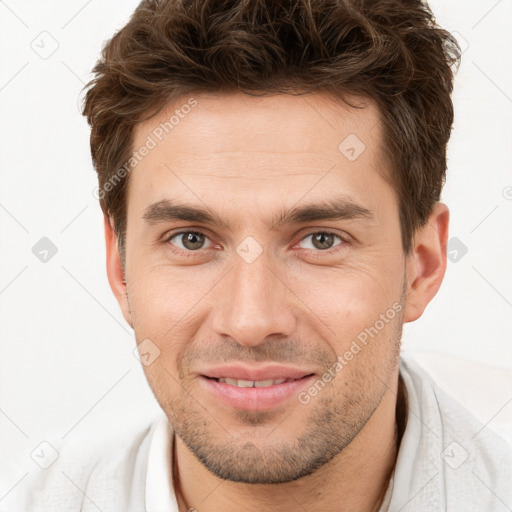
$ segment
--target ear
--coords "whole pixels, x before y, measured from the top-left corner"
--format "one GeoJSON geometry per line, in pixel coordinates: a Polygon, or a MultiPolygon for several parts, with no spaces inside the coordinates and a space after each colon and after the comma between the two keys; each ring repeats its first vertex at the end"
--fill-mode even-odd
{"type": "Polygon", "coordinates": [[[446,248],[448,240],[449,216],[449,209],[445,204],[438,202],[434,207],[426,225],[416,231],[411,252],[407,257],[406,264],[407,286],[407,296],[403,322],[411,322],[417,320],[423,313],[426,307],[439,290],[446,270],[447,260],[446,248]]]}
{"type": "Polygon", "coordinates": [[[108,279],[111,288],[119,304],[125,319],[129,325],[133,328],[128,300],[126,285],[118,247],[117,237],[109,218],[104,214],[104,224],[106,248],[106,263],[108,279]]]}

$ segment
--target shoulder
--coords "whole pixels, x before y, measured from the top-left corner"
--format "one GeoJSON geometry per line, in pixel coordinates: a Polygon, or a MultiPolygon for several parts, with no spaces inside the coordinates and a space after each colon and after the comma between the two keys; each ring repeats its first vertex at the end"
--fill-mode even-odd
{"type": "Polygon", "coordinates": [[[104,438],[99,435],[84,435],[69,442],[63,442],[58,448],[58,458],[51,467],[32,475],[28,485],[29,490],[19,502],[23,504],[21,510],[29,510],[33,512],[77,512],[83,509],[118,510],[129,510],[129,503],[144,503],[147,460],[151,439],[155,429],[163,419],[159,417],[151,420],[144,426],[132,427],[116,434],[111,434],[104,438]]]}
{"type": "Polygon", "coordinates": [[[512,446],[486,424],[479,420],[436,383],[424,369],[412,360],[401,361],[401,371],[411,403],[408,418],[412,423],[412,432],[420,438],[415,442],[408,441],[409,457],[414,451],[422,468],[428,468],[429,475],[440,482],[430,484],[438,489],[438,499],[449,510],[498,510],[505,502],[508,507],[512,506],[512,446]]]}

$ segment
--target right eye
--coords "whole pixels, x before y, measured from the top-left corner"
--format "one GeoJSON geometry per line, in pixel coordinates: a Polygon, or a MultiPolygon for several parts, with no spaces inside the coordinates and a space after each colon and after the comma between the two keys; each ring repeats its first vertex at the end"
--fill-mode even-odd
{"type": "Polygon", "coordinates": [[[171,236],[167,237],[166,241],[184,251],[189,252],[194,252],[207,247],[204,247],[205,240],[209,240],[207,236],[202,233],[194,231],[182,231],[172,234],[171,236]],[[174,239],[178,240],[177,245],[173,241],[174,239]]]}

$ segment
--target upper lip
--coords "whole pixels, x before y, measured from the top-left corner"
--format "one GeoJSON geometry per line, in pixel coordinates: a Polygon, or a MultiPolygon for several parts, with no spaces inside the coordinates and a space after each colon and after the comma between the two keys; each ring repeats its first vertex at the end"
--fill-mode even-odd
{"type": "Polygon", "coordinates": [[[207,377],[214,378],[229,378],[253,381],[285,379],[299,379],[313,373],[307,370],[274,364],[270,364],[254,366],[235,364],[230,364],[206,369],[197,373],[207,377]]]}

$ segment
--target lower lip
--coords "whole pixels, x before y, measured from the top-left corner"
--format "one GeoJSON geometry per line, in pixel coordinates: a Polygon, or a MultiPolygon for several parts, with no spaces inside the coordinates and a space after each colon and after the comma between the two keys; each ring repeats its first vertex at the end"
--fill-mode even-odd
{"type": "Polygon", "coordinates": [[[251,387],[243,388],[220,382],[214,379],[201,376],[200,379],[209,390],[224,403],[232,407],[252,411],[257,411],[269,409],[282,403],[291,397],[297,395],[301,389],[310,383],[314,377],[314,374],[303,378],[266,387],[251,387]]]}

